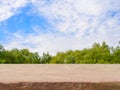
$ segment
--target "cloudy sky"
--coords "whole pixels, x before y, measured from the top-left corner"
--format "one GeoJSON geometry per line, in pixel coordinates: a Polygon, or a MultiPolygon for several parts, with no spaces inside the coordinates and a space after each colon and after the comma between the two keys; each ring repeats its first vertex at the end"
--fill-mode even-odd
{"type": "Polygon", "coordinates": [[[0,0],[0,42],[6,49],[19,48],[17,49],[27,48],[31,51],[40,53],[48,51],[52,54],[54,54],[59,51],[65,51],[70,49],[74,50],[77,49],[81,49],[89,47],[95,42],[97,42],[101,43],[102,41],[106,41],[109,45],[113,46],[117,44],[120,39],[120,0],[0,0]]]}

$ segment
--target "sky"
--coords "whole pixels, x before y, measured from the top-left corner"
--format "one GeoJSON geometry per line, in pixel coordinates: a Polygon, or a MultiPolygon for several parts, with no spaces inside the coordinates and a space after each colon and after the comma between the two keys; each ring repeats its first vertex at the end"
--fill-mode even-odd
{"type": "Polygon", "coordinates": [[[117,45],[120,40],[120,0],[0,0],[0,44],[4,45],[4,48],[10,50],[14,48],[16,48],[21,49],[26,48],[33,52],[37,52],[41,54],[48,51],[49,53],[53,55],[57,52],[59,52],[69,50],[73,50],[87,48],[91,47],[93,43],[98,42],[96,43],[101,43],[104,41],[111,46],[113,46],[117,45]]]}

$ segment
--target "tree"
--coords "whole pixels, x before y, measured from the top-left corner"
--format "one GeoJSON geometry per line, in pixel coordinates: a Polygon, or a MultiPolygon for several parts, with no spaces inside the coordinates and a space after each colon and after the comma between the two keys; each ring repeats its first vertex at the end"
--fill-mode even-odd
{"type": "Polygon", "coordinates": [[[5,50],[3,46],[0,44],[0,52],[4,51],[5,50]]]}
{"type": "Polygon", "coordinates": [[[51,61],[50,62],[50,63],[57,64],[62,64],[66,62],[65,57],[65,56],[64,52],[58,52],[56,56],[53,56],[51,61]]]}
{"type": "Polygon", "coordinates": [[[114,62],[116,63],[120,63],[120,41],[119,44],[117,47],[113,48],[113,54],[112,54],[114,62]]]}
{"type": "Polygon", "coordinates": [[[52,57],[49,53],[48,51],[47,53],[43,53],[42,57],[41,58],[40,62],[43,64],[48,63],[46,64],[50,63],[50,61],[52,57]]]}
{"type": "Polygon", "coordinates": [[[15,63],[26,64],[33,64],[37,63],[40,64],[38,63],[47,64],[51,63],[54,64],[75,64],[73,63],[82,64],[108,64],[113,63],[111,64],[116,63],[114,64],[120,63],[120,41],[118,45],[119,46],[113,47],[109,47],[106,43],[106,42],[101,43],[103,44],[98,43],[94,43],[91,48],[89,48],[81,50],[77,50],[73,51],[74,50],[69,50],[65,52],[58,52],[55,56],[51,56],[47,51],[47,53],[43,53],[43,54],[41,57],[36,51],[35,53],[31,52],[27,49],[23,49],[19,50],[16,48],[15,48],[11,50],[5,50],[3,46],[0,43],[0,63],[4,63],[8,64],[12,63],[17,64],[15,63]]]}
{"type": "Polygon", "coordinates": [[[0,44],[0,63],[2,63],[2,64],[6,62],[5,58],[4,60],[3,52],[5,51],[4,47],[0,44]]]}

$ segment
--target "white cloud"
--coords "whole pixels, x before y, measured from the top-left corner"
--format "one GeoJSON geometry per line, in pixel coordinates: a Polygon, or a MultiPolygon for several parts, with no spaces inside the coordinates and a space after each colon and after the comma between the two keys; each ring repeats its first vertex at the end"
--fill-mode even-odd
{"type": "MultiPolygon", "coordinates": [[[[51,3],[47,3],[46,4],[47,0],[45,0],[41,2],[38,1],[34,2],[34,5],[37,9],[38,7],[38,13],[41,14],[47,18],[48,18],[49,22],[54,26],[55,30],[59,30],[58,31],[66,34],[70,34],[74,33],[75,36],[80,38],[82,39],[86,38],[84,37],[85,35],[87,39],[88,38],[92,38],[90,39],[95,41],[99,40],[101,41],[103,40],[110,41],[110,39],[115,39],[115,41],[118,41],[120,37],[118,34],[120,34],[119,28],[120,24],[119,14],[118,14],[120,11],[120,0],[103,0],[105,1],[97,0],[89,0],[91,1],[85,0],[52,0],[52,2],[51,3]],[[116,15],[114,16],[109,16],[109,13],[113,14],[116,13],[116,15]],[[111,33],[114,32],[114,35],[111,33]],[[117,40],[116,38],[117,35],[117,40]],[[88,35],[90,36],[87,36],[88,35]],[[111,35],[113,36],[110,36],[111,35]]],[[[111,41],[111,44],[115,43],[111,41]]]]}
{"type": "Polygon", "coordinates": [[[79,43],[83,43],[87,42],[84,40],[86,39],[82,40],[73,36],[63,36],[59,34],[48,33],[46,34],[38,35],[34,34],[36,35],[30,34],[32,35],[26,35],[28,36],[21,34],[23,33],[17,32],[19,33],[14,33],[10,42],[8,42],[5,46],[5,48],[9,50],[15,48],[21,49],[23,48],[27,48],[31,51],[35,52],[39,52],[40,56],[43,52],[45,52],[49,51],[50,53],[50,54],[54,55],[57,53],[55,52],[61,51],[65,51],[71,49],[73,50],[78,49],[82,49],[82,48],[90,46],[91,43],[84,45],[85,44],[81,44],[79,43]]]}
{"type": "MultiPolygon", "coordinates": [[[[80,49],[91,46],[94,42],[100,42],[105,41],[110,45],[115,45],[120,39],[120,0],[103,0],[105,1],[97,0],[53,0],[49,3],[48,4],[48,0],[29,0],[33,5],[33,12],[44,16],[49,22],[53,27],[54,30],[58,31],[58,33],[52,33],[40,34],[40,28],[37,26],[33,27],[33,30],[39,34],[31,34],[25,35],[20,33],[16,33],[12,35],[12,38],[8,45],[4,46],[8,49],[14,48],[16,47],[20,49],[23,48],[28,48],[32,51],[36,51],[40,53],[40,54],[45,51],[48,51],[53,54],[56,52],[60,51],[64,51],[70,49],[80,49]],[[61,33],[63,34],[65,35],[61,35],[61,33]]],[[[7,1],[2,1],[2,8],[0,7],[2,12],[0,12],[0,21],[6,20],[14,14],[18,8],[25,6],[27,2],[26,0],[17,0],[15,5],[11,3],[9,4],[11,5],[7,5],[7,2],[11,2],[6,0],[7,1]],[[7,9],[2,9],[5,8],[7,9]]],[[[11,1],[14,2],[14,1],[15,0],[11,1]]]]}
{"type": "Polygon", "coordinates": [[[4,21],[8,19],[15,14],[18,13],[18,9],[25,6],[27,4],[27,0],[0,0],[0,22],[4,21]]]}

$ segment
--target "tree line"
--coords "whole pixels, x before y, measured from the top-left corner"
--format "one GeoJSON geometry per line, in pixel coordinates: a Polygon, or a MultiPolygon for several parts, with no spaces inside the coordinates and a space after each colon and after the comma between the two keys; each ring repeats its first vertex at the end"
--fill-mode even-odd
{"type": "Polygon", "coordinates": [[[3,64],[120,64],[120,41],[119,44],[115,47],[111,47],[106,44],[106,42],[101,43],[103,44],[98,43],[94,43],[91,48],[86,48],[82,50],[69,50],[65,52],[59,52],[54,56],[50,55],[49,52],[41,54],[43,55],[41,57],[36,51],[35,53],[31,52],[27,49],[23,49],[19,50],[16,48],[15,48],[11,50],[6,50],[3,48],[5,47],[0,44],[0,63],[3,64]]]}

